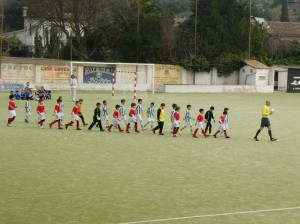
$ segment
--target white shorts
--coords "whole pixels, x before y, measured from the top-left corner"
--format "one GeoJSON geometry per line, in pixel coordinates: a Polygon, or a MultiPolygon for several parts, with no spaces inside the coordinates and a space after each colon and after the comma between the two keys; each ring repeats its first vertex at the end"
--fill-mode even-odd
{"type": "Polygon", "coordinates": [[[134,115],[133,117],[129,117],[128,120],[127,124],[128,122],[129,124],[132,123],[136,123],[137,121],[137,119],[134,115]]]}
{"type": "Polygon", "coordinates": [[[60,112],[61,116],[62,119],[63,117],[63,112],[60,112]]]}
{"type": "Polygon", "coordinates": [[[197,125],[196,125],[198,129],[203,129],[203,122],[197,122],[197,125]]]}
{"type": "Polygon", "coordinates": [[[188,127],[192,127],[193,125],[192,120],[188,121],[190,122],[185,122],[185,125],[183,126],[188,127]]]}
{"type": "Polygon", "coordinates": [[[38,116],[38,120],[45,120],[45,113],[43,112],[44,113],[39,113],[38,116]]]}
{"type": "Polygon", "coordinates": [[[119,125],[119,120],[115,118],[113,118],[112,121],[113,126],[115,126],[119,125]]]}
{"type": "Polygon", "coordinates": [[[54,120],[60,120],[62,117],[61,113],[55,113],[54,118],[54,120]]]}
{"type": "Polygon", "coordinates": [[[137,114],[136,119],[138,121],[142,121],[142,114],[137,114]]]}
{"type": "Polygon", "coordinates": [[[101,117],[100,115],[101,122],[105,122],[108,121],[108,115],[102,115],[101,117]]]}
{"type": "Polygon", "coordinates": [[[8,118],[11,118],[16,117],[16,111],[14,110],[8,110],[8,118]]]}
{"type": "Polygon", "coordinates": [[[174,119],[173,122],[173,126],[174,128],[178,128],[180,124],[179,121],[174,119]]]}
{"type": "Polygon", "coordinates": [[[148,118],[148,122],[153,123],[154,122],[154,118],[148,118]]]}
{"type": "Polygon", "coordinates": [[[227,130],[226,125],[227,124],[219,124],[219,131],[222,132],[225,130],[227,130]]]}
{"type": "Polygon", "coordinates": [[[79,120],[79,116],[74,114],[73,116],[72,114],[72,121],[74,122],[79,120]]]}

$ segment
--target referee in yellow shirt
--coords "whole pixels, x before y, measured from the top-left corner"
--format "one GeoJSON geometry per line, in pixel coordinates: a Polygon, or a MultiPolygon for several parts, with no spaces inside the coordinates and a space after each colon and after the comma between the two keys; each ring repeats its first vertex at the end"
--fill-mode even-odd
{"type": "Polygon", "coordinates": [[[277,139],[272,137],[271,124],[269,120],[269,114],[270,116],[273,112],[274,111],[270,111],[269,107],[271,103],[269,100],[266,100],[266,102],[262,110],[262,115],[261,124],[259,129],[256,134],[254,138],[255,141],[259,141],[257,137],[263,128],[266,127],[268,128],[268,133],[270,137],[270,141],[276,141],[277,139]]]}

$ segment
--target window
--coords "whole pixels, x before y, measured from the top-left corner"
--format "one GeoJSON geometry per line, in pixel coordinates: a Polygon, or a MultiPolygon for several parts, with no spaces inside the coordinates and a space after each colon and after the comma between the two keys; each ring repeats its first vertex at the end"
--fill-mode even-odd
{"type": "Polygon", "coordinates": [[[253,73],[253,69],[250,69],[250,73],[253,73]]]}
{"type": "Polygon", "coordinates": [[[264,76],[259,76],[259,80],[262,81],[266,80],[266,77],[264,76]]]}
{"type": "Polygon", "coordinates": [[[242,69],[242,72],[245,73],[245,69],[242,69]]]}

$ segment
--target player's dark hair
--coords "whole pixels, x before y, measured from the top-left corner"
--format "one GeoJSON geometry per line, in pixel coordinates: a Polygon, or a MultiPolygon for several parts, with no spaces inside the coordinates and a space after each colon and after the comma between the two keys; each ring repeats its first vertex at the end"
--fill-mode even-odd
{"type": "Polygon", "coordinates": [[[101,104],[102,103],[98,102],[97,101],[96,106],[100,106],[101,104]]]}
{"type": "Polygon", "coordinates": [[[79,102],[80,101],[76,101],[75,104],[78,104],[79,102]]]}
{"type": "Polygon", "coordinates": [[[165,104],[165,103],[161,103],[161,107],[166,105],[165,104]]]}
{"type": "Polygon", "coordinates": [[[125,99],[121,99],[121,103],[122,103],[126,101],[125,99]]]}
{"type": "Polygon", "coordinates": [[[228,108],[224,108],[224,111],[228,111],[230,109],[228,108]]]}
{"type": "Polygon", "coordinates": [[[177,111],[181,109],[179,108],[181,107],[177,106],[175,107],[175,111],[177,111]]]}
{"type": "Polygon", "coordinates": [[[83,102],[83,99],[80,99],[77,101],[82,102],[83,102]]]}
{"type": "Polygon", "coordinates": [[[30,100],[30,96],[29,98],[27,95],[26,100],[30,100]]]}
{"type": "Polygon", "coordinates": [[[215,109],[213,105],[212,107],[211,105],[210,110],[214,110],[215,109]]]}
{"type": "Polygon", "coordinates": [[[118,103],[115,107],[115,109],[121,108],[120,107],[120,105],[118,103]]]}
{"type": "Polygon", "coordinates": [[[62,101],[59,97],[57,100],[57,103],[60,103],[62,101]]]}
{"type": "Polygon", "coordinates": [[[173,109],[178,105],[174,103],[173,102],[172,107],[173,109]]]}
{"type": "Polygon", "coordinates": [[[143,99],[138,99],[139,104],[142,100],[143,99]]]}
{"type": "Polygon", "coordinates": [[[13,99],[14,97],[14,95],[10,95],[9,98],[9,99],[13,99]]]}
{"type": "Polygon", "coordinates": [[[187,108],[190,108],[192,106],[189,104],[188,103],[187,108]]]}
{"type": "Polygon", "coordinates": [[[105,100],[103,100],[103,104],[107,103],[107,101],[105,100]]]}
{"type": "Polygon", "coordinates": [[[149,104],[154,106],[155,105],[154,102],[151,102],[151,104],[149,104]]]}
{"type": "Polygon", "coordinates": [[[200,113],[204,111],[204,109],[202,108],[200,109],[199,110],[200,113]]]}
{"type": "Polygon", "coordinates": [[[136,103],[131,103],[131,107],[136,106],[136,103]]]}
{"type": "Polygon", "coordinates": [[[227,114],[227,111],[224,111],[223,114],[227,114]]]}

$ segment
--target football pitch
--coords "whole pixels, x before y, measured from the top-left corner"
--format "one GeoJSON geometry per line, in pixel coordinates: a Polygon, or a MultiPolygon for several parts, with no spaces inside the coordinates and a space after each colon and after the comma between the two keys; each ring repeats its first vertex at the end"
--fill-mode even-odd
{"type": "MultiPolygon", "coordinates": [[[[147,95],[147,102],[143,101],[144,121],[146,108],[154,101],[156,111],[162,102],[166,103],[166,118],[163,136],[153,134],[148,125],[148,130],[138,133],[119,133],[116,128],[110,132],[101,132],[95,127],[89,132],[80,122],[82,130],[76,131],[75,126],[59,131],[56,123],[50,130],[48,124],[52,119],[53,109],[58,96],[62,94],[64,103],[64,123],[69,122],[72,105],[68,91],[54,92],[52,100],[45,101],[46,113],[45,129],[39,129],[35,121],[37,101],[31,101],[32,116],[29,123],[24,123],[24,101],[17,101],[17,118],[10,129],[6,125],[7,117],[8,93],[0,93],[0,218],[1,224],[114,224],[217,224],[284,224],[300,224],[300,139],[299,135],[300,119],[300,95],[283,93],[265,94],[167,94],[159,93],[147,95]],[[213,132],[217,130],[217,121],[225,106],[229,108],[229,131],[230,139],[210,137],[206,139],[198,131],[198,139],[192,137],[187,127],[178,138],[173,138],[170,133],[170,113],[172,103],[177,103],[181,108],[180,115],[183,119],[187,104],[192,104],[192,116],[197,117],[199,108],[207,109],[214,105],[216,122],[213,126],[213,132]],[[262,131],[257,142],[253,138],[260,124],[261,110],[266,99],[271,100],[271,108],[275,108],[275,113],[270,117],[274,136],[278,141],[270,142],[266,128],[262,131]]],[[[96,102],[108,101],[110,119],[115,105],[121,100],[112,100],[110,92],[78,91],[76,97],[84,99],[83,112],[86,122],[90,124],[96,102]]],[[[128,113],[131,99],[127,99],[126,109],[128,113]]]]}

